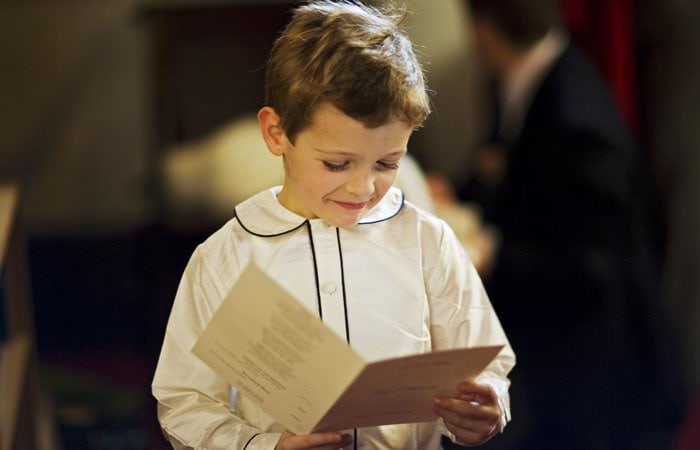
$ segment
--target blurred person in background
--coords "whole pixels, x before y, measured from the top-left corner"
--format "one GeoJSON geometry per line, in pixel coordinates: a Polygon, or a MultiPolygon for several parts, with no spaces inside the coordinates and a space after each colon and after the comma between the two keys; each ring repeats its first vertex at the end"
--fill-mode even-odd
{"type": "Polygon", "coordinates": [[[669,448],[671,431],[675,425],[680,385],[672,376],[671,357],[664,340],[664,320],[657,303],[656,280],[642,205],[642,180],[637,153],[603,80],[577,49],[570,44],[557,0],[464,0],[473,17],[473,38],[494,81],[497,102],[496,127],[492,143],[477,155],[472,177],[460,191],[461,200],[475,201],[484,210],[485,220],[498,228],[501,240],[493,247],[492,267],[484,268],[487,289],[521,362],[513,381],[514,409],[525,416],[514,449],[616,449],[669,448]]]}

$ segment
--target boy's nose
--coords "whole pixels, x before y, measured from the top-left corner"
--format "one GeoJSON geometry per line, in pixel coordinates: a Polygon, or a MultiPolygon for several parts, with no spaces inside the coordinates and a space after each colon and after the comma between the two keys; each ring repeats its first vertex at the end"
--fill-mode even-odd
{"type": "Polygon", "coordinates": [[[350,178],[346,184],[346,191],[355,197],[362,200],[367,200],[374,194],[374,176],[363,173],[361,174],[357,174],[350,178]]]}

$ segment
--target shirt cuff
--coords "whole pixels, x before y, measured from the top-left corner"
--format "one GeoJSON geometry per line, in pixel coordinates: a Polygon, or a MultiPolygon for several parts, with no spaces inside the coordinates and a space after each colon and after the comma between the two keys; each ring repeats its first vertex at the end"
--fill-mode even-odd
{"type": "Polygon", "coordinates": [[[274,450],[281,437],[281,433],[261,433],[252,436],[252,437],[244,448],[244,450],[274,450]]]}
{"type": "Polygon", "coordinates": [[[453,443],[458,444],[458,440],[454,434],[450,431],[447,428],[442,417],[441,417],[437,419],[438,429],[439,430],[441,434],[449,438],[453,443]]]}
{"type": "MultiPolygon", "coordinates": [[[[441,434],[445,436],[451,440],[455,444],[464,447],[474,447],[475,445],[468,444],[462,441],[458,438],[445,426],[443,418],[438,418],[438,428],[441,434]]],[[[496,427],[489,435],[486,439],[482,444],[489,440],[499,431],[499,427],[496,427]]]]}
{"type": "Polygon", "coordinates": [[[500,380],[496,380],[488,377],[483,377],[481,378],[477,378],[476,382],[490,387],[496,397],[500,415],[499,423],[496,430],[502,434],[507,424],[511,419],[508,390],[508,386],[500,380]]]}

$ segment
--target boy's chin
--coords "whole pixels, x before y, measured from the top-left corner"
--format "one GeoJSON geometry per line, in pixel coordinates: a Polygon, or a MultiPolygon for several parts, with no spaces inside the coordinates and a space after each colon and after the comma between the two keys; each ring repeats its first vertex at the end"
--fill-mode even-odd
{"type": "Polygon", "coordinates": [[[327,220],[326,223],[330,224],[329,225],[334,227],[346,229],[354,227],[359,221],[359,217],[358,220],[350,221],[331,221],[327,220]]]}
{"type": "Polygon", "coordinates": [[[362,218],[362,214],[349,214],[346,216],[339,216],[335,215],[331,217],[322,218],[326,223],[334,227],[343,228],[350,228],[356,225],[362,218]]]}

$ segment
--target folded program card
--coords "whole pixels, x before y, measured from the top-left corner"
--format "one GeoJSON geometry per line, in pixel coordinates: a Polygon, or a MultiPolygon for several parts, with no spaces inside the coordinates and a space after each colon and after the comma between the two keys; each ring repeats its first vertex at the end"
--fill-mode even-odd
{"type": "Polygon", "coordinates": [[[197,356],[287,429],[297,435],[318,431],[338,431],[361,427],[432,421],[436,419],[431,406],[435,395],[453,395],[459,382],[476,377],[497,355],[503,346],[476,347],[434,352],[367,363],[316,316],[254,264],[250,264],[217,310],[192,350],[197,356]]]}

